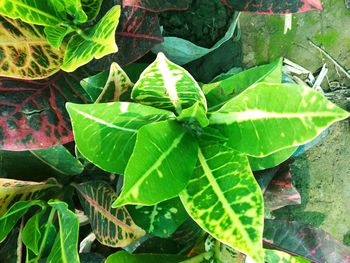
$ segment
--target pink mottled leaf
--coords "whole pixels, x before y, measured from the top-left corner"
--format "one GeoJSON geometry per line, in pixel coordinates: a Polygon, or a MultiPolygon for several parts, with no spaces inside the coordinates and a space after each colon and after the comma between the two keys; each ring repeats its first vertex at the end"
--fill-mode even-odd
{"type": "Polygon", "coordinates": [[[154,12],[158,12],[170,10],[184,10],[188,8],[189,4],[187,0],[178,1],[168,0],[124,0],[123,2],[124,6],[128,6],[133,7],[144,9],[148,11],[154,12]]]}
{"type": "Polygon", "coordinates": [[[264,244],[269,247],[284,251],[293,255],[297,255],[316,263],[350,263],[350,249],[337,240],[328,233],[321,229],[309,225],[296,222],[292,222],[276,220],[265,219],[264,235],[263,236],[264,244]]]}
{"type": "Polygon", "coordinates": [[[261,14],[283,14],[304,12],[314,10],[323,10],[322,4],[320,0],[222,0],[222,2],[235,10],[242,11],[251,12],[261,14]]]}
{"type": "Polygon", "coordinates": [[[292,177],[290,172],[290,168],[289,164],[281,164],[278,170],[268,186],[264,193],[264,197],[265,207],[272,211],[290,205],[294,205],[301,204],[301,197],[299,193],[292,183],[292,177]]]}
{"type": "Polygon", "coordinates": [[[53,146],[70,142],[73,138],[69,117],[65,109],[65,104],[67,101],[78,102],[87,102],[84,92],[80,86],[79,81],[83,78],[76,75],[60,72],[49,78],[41,80],[22,80],[4,77],[0,77],[0,149],[17,151],[26,150],[34,150],[53,146]]]}

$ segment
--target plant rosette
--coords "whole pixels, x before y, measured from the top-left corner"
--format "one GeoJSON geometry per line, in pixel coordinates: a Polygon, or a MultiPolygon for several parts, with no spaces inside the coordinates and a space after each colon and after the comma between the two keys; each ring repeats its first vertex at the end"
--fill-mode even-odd
{"type": "MultiPolygon", "coordinates": [[[[349,117],[349,113],[330,102],[321,94],[310,88],[293,84],[282,83],[281,60],[271,64],[248,70],[232,76],[224,76],[219,81],[200,86],[186,70],[168,60],[163,53],[159,53],[156,60],[143,71],[139,79],[132,88],[131,95],[133,102],[119,101],[107,103],[79,104],[68,103],[67,107],[72,123],[75,141],[79,152],[89,161],[108,172],[123,175],[123,184],[120,195],[113,201],[112,208],[119,208],[131,206],[135,207],[134,212],[151,206],[156,207],[163,202],[179,197],[186,211],[201,228],[221,243],[252,258],[259,263],[264,261],[263,239],[264,217],[264,204],[262,192],[252,172],[274,166],[289,158],[298,146],[309,142],[333,123],[349,117]]],[[[173,207],[166,217],[171,218],[179,211],[173,207]]],[[[153,233],[155,226],[153,224],[147,231],[153,233]]],[[[118,95],[126,91],[117,90],[118,95]]]]}

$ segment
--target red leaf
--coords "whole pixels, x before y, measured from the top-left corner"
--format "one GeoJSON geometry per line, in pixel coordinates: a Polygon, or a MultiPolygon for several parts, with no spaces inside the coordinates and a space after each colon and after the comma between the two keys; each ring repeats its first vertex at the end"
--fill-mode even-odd
{"type": "Polygon", "coordinates": [[[309,225],[296,222],[291,222],[276,220],[265,219],[264,234],[263,238],[266,245],[291,254],[303,257],[313,262],[322,263],[326,262],[331,263],[350,263],[350,249],[338,241],[328,233],[321,229],[309,225]]]}
{"type": "Polygon", "coordinates": [[[124,6],[134,7],[144,9],[148,11],[155,12],[159,12],[173,10],[183,10],[188,9],[189,5],[188,1],[183,0],[179,1],[169,0],[124,0],[123,3],[124,6]]]}
{"type": "Polygon", "coordinates": [[[304,12],[314,10],[323,10],[322,4],[320,0],[221,0],[226,5],[233,8],[234,10],[241,11],[251,12],[259,14],[283,14],[304,12]]]}
{"type": "Polygon", "coordinates": [[[49,78],[42,80],[24,80],[2,77],[0,79],[0,149],[17,151],[26,150],[34,150],[70,142],[73,138],[69,117],[64,105],[68,101],[77,102],[88,101],[81,94],[82,89],[79,82],[82,79],[72,74],[60,72],[49,78]]]}
{"type": "Polygon", "coordinates": [[[292,184],[292,177],[290,172],[290,168],[289,164],[282,164],[279,169],[267,188],[264,194],[264,201],[267,208],[271,211],[290,205],[301,204],[301,197],[299,193],[296,188],[292,184]]]}
{"type": "Polygon", "coordinates": [[[99,60],[94,62],[93,67],[94,70],[100,70],[109,68],[112,62],[116,62],[121,66],[125,66],[139,59],[155,46],[163,41],[162,35],[161,33],[157,13],[149,12],[143,9],[130,7],[124,7],[122,11],[121,18],[116,35],[116,41],[118,48],[118,52],[112,55],[107,56],[99,60]]]}

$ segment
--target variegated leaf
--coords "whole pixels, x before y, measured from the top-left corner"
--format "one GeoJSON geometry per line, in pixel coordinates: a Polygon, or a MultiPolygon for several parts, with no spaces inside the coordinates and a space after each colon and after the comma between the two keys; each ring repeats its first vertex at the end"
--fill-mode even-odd
{"type": "Polygon", "coordinates": [[[67,143],[73,140],[73,136],[70,124],[70,120],[64,104],[68,101],[79,103],[88,102],[88,100],[79,84],[80,79],[85,75],[80,71],[71,74],[60,72],[47,79],[41,80],[22,80],[10,78],[0,77],[0,148],[6,150],[35,150],[67,143]]]}
{"type": "Polygon", "coordinates": [[[64,24],[60,12],[50,0],[45,1],[39,0],[0,0],[0,15],[6,16],[15,19],[20,19],[25,22],[38,25],[49,26],[58,26],[64,24]]]}
{"type": "Polygon", "coordinates": [[[264,208],[262,194],[260,189],[250,169],[247,157],[246,156],[227,147],[219,144],[213,144],[208,146],[200,148],[198,155],[198,162],[189,184],[185,190],[181,193],[180,197],[187,211],[194,220],[206,231],[219,241],[251,257],[257,262],[263,262],[262,238],[264,214],[264,208]]]}
{"type": "Polygon", "coordinates": [[[5,17],[0,16],[0,76],[5,76],[26,79],[38,79],[47,77],[58,71],[63,62],[64,48],[57,50],[52,47],[46,39],[42,28],[38,26],[28,24],[19,20],[15,20],[5,17]]]}
{"type": "Polygon", "coordinates": [[[168,60],[163,53],[158,53],[157,59],[148,67],[144,71],[134,86],[131,97],[136,101],[142,104],[153,106],[157,108],[164,109],[172,111],[178,115],[180,115],[183,109],[189,108],[197,102],[203,109],[206,113],[206,100],[203,93],[198,84],[186,70],[168,60]]]}
{"type": "Polygon", "coordinates": [[[217,110],[228,101],[242,92],[254,84],[261,82],[277,83],[281,83],[282,79],[282,58],[270,64],[263,65],[252,68],[231,76],[227,76],[223,79],[216,81],[212,83],[204,84],[202,88],[207,100],[208,106],[208,110],[213,112],[213,111],[217,110]]]}
{"type": "Polygon", "coordinates": [[[127,75],[120,66],[116,63],[112,63],[107,81],[104,86],[99,96],[96,100],[96,103],[111,102],[115,102],[120,100],[120,96],[131,88],[133,87],[134,83],[132,83],[127,75]]]}
{"type": "Polygon", "coordinates": [[[120,15],[120,6],[118,5],[110,9],[102,19],[93,27],[80,31],[69,40],[65,54],[63,64],[61,68],[66,71],[70,72],[87,63],[94,58],[98,59],[104,56],[119,51],[115,42],[115,34],[120,15]]]}
{"type": "Polygon", "coordinates": [[[325,97],[313,89],[293,84],[281,84],[259,83],[246,90],[238,96],[230,100],[221,108],[210,115],[210,123],[220,129],[224,135],[228,137],[230,146],[239,151],[254,157],[264,157],[283,149],[303,144],[311,140],[318,135],[327,127],[333,123],[342,119],[349,117],[349,113],[343,110],[327,100],[325,97]]]}
{"type": "Polygon", "coordinates": [[[10,179],[0,178],[0,216],[4,214],[15,202],[20,201],[29,200],[38,198],[46,193],[48,189],[60,187],[60,186],[55,179],[51,179],[46,182],[40,182],[22,181],[10,179]]]}
{"type": "Polygon", "coordinates": [[[198,124],[202,127],[206,127],[209,125],[209,121],[206,115],[206,114],[205,110],[201,106],[199,102],[195,102],[192,106],[183,110],[182,111],[180,115],[176,118],[181,122],[185,122],[191,124],[198,124]]]}
{"type": "Polygon", "coordinates": [[[61,17],[68,20],[68,18],[72,18],[73,25],[74,24],[81,24],[86,22],[87,20],[87,16],[84,11],[82,7],[81,0],[48,0],[58,11],[60,13],[61,17]]]}
{"type": "Polygon", "coordinates": [[[95,19],[99,12],[102,4],[103,0],[81,0],[81,2],[83,9],[88,17],[88,19],[89,21],[95,19]]]}
{"type": "Polygon", "coordinates": [[[181,202],[178,198],[174,198],[160,203],[153,206],[127,206],[127,209],[131,215],[136,224],[143,228],[146,232],[152,235],[164,238],[169,236],[174,233],[179,226],[189,217],[181,202]]]}
{"type": "Polygon", "coordinates": [[[311,262],[307,260],[300,257],[293,256],[287,253],[282,251],[266,249],[265,252],[265,262],[268,263],[309,263],[311,262]]]}
{"type": "Polygon", "coordinates": [[[144,125],[154,122],[164,120],[174,115],[170,112],[151,107],[133,103],[121,102],[109,103],[87,104],[83,105],[67,103],[67,109],[70,115],[74,132],[74,136],[76,144],[80,152],[84,157],[97,166],[109,172],[123,174],[126,166],[134,147],[138,130],[144,125]]]}
{"type": "Polygon", "coordinates": [[[148,124],[140,128],[138,132],[135,147],[125,170],[124,185],[121,193],[117,200],[113,203],[113,207],[118,207],[128,204],[151,205],[176,197],[187,185],[196,162],[197,158],[198,144],[196,138],[182,125],[172,120],[169,120],[160,122],[148,124]]]}
{"type": "Polygon", "coordinates": [[[52,46],[56,49],[60,49],[62,43],[65,37],[70,33],[74,31],[72,28],[64,25],[62,26],[54,26],[56,27],[50,26],[46,26],[44,30],[46,37],[47,40],[50,44],[52,46]]]}
{"type": "Polygon", "coordinates": [[[75,185],[79,198],[85,212],[89,219],[92,228],[97,238],[102,244],[113,247],[122,247],[128,245],[145,234],[143,230],[134,223],[125,207],[117,208],[112,208],[112,203],[117,197],[116,193],[113,190],[108,184],[102,181],[96,181],[75,185]]]}

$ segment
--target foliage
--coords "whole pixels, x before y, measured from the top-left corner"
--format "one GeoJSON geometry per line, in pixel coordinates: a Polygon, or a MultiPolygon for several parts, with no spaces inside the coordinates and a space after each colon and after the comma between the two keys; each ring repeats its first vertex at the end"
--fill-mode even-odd
{"type": "MultiPolygon", "coordinates": [[[[35,178],[19,179],[0,179],[0,256],[30,263],[43,262],[99,262],[106,258],[106,262],[243,262],[247,256],[258,262],[342,262],[350,256],[350,251],[322,230],[295,222],[285,222],[269,219],[270,212],[287,205],[300,203],[300,196],[293,185],[287,160],[299,146],[311,141],[334,122],[347,118],[349,114],[333,104],[315,90],[299,85],[282,83],[282,59],[238,73],[223,74],[207,84],[197,83],[187,70],[170,61],[160,52],[154,62],[131,76],[124,66],[139,58],[162,40],[157,13],[169,10],[186,10],[188,1],[163,1],[133,0],[117,1],[87,0],[2,0],[0,4],[0,79],[0,147],[5,150],[27,150],[55,172],[56,178],[40,181],[35,178]],[[83,253],[91,245],[95,253],[83,253]],[[95,75],[91,70],[108,69],[95,75]]],[[[269,1],[237,1],[225,0],[224,4],[237,10],[261,13],[287,13],[321,9],[319,2],[293,0],[279,4],[269,1]]]]}

